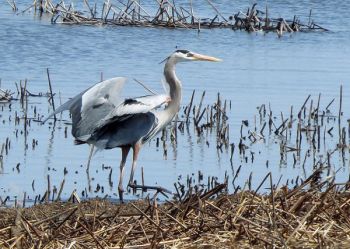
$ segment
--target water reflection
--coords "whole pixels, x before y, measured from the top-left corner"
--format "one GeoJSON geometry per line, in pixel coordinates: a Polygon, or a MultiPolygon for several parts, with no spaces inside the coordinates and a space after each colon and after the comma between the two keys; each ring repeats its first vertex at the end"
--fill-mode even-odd
{"type": "Polygon", "coordinates": [[[186,137],[186,145],[187,145],[186,147],[188,148],[189,158],[188,158],[190,162],[193,162],[194,160],[194,148],[193,150],[194,145],[191,132],[190,131],[189,125],[186,124],[185,126],[186,134],[185,133],[186,137]]]}
{"type": "Polygon", "coordinates": [[[91,178],[90,177],[89,168],[87,168],[86,173],[87,178],[88,190],[89,193],[92,193],[91,178]]]}
{"type": "Polygon", "coordinates": [[[53,147],[55,139],[56,122],[55,120],[50,128],[51,132],[50,130],[50,134],[49,132],[50,136],[48,142],[46,153],[45,160],[45,169],[48,169],[52,164],[51,159],[53,156],[53,147]]]}

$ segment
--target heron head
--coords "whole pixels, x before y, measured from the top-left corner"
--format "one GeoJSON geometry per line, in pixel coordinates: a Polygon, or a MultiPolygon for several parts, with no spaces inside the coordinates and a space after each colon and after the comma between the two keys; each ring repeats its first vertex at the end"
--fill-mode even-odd
{"type": "Polygon", "coordinates": [[[190,61],[204,61],[217,62],[222,61],[221,59],[209,56],[196,53],[186,50],[177,50],[167,58],[166,59],[166,60],[170,60],[174,62],[174,63],[190,61]]]}

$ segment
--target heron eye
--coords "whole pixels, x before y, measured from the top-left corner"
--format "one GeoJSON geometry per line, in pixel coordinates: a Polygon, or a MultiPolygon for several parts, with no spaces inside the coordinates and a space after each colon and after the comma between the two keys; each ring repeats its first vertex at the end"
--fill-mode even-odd
{"type": "Polygon", "coordinates": [[[187,57],[193,57],[193,54],[191,53],[187,53],[187,57]]]}

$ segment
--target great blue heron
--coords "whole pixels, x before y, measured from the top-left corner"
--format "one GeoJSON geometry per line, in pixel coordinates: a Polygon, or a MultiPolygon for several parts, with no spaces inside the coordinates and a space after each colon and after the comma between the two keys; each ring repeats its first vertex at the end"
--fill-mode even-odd
{"type": "Polygon", "coordinates": [[[87,143],[101,149],[111,149],[116,147],[120,147],[122,151],[122,157],[120,165],[120,172],[118,188],[120,201],[123,201],[123,176],[125,163],[129,152],[132,147],[133,155],[132,167],[128,186],[133,186],[133,178],[139,153],[141,146],[152,138],[168,124],[179,111],[181,99],[181,83],[175,73],[175,66],[178,62],[193,61],[210,61],[215,62],[220,61],[220,59],[184,50],[178,50],[165,59],[164,74],[166,82],[170,88],[169,95],[155,95],[132,98],[125,99],[121,97],[121,91],[126,80],[125,78],[113,78],[96,84],[71,99],[62,105],[43,122],[52,116],[65,110],[69,110],[72,116],[72,134],[75,138],[75,143],[80,144],[87,143]],[[164,109],[156,110],[154,109],[166,103],[167,105],[164,109]]]}

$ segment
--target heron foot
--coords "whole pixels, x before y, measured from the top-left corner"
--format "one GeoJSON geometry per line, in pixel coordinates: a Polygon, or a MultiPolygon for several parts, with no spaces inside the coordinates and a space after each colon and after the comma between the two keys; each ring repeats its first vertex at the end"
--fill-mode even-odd
{"type": "Polygon", "coordinates": [[[158,192],[162,192],[163,194],[165,193],[172,194],[172,192],[171,191],[159,186],[140,185],[137,184],[133,182],[129,182],[128,184],[128,188],[129,187],[136,191],[137,189],[141,189],[143,192],[147,192],[149,190],[156,190],[158,192]]]}

